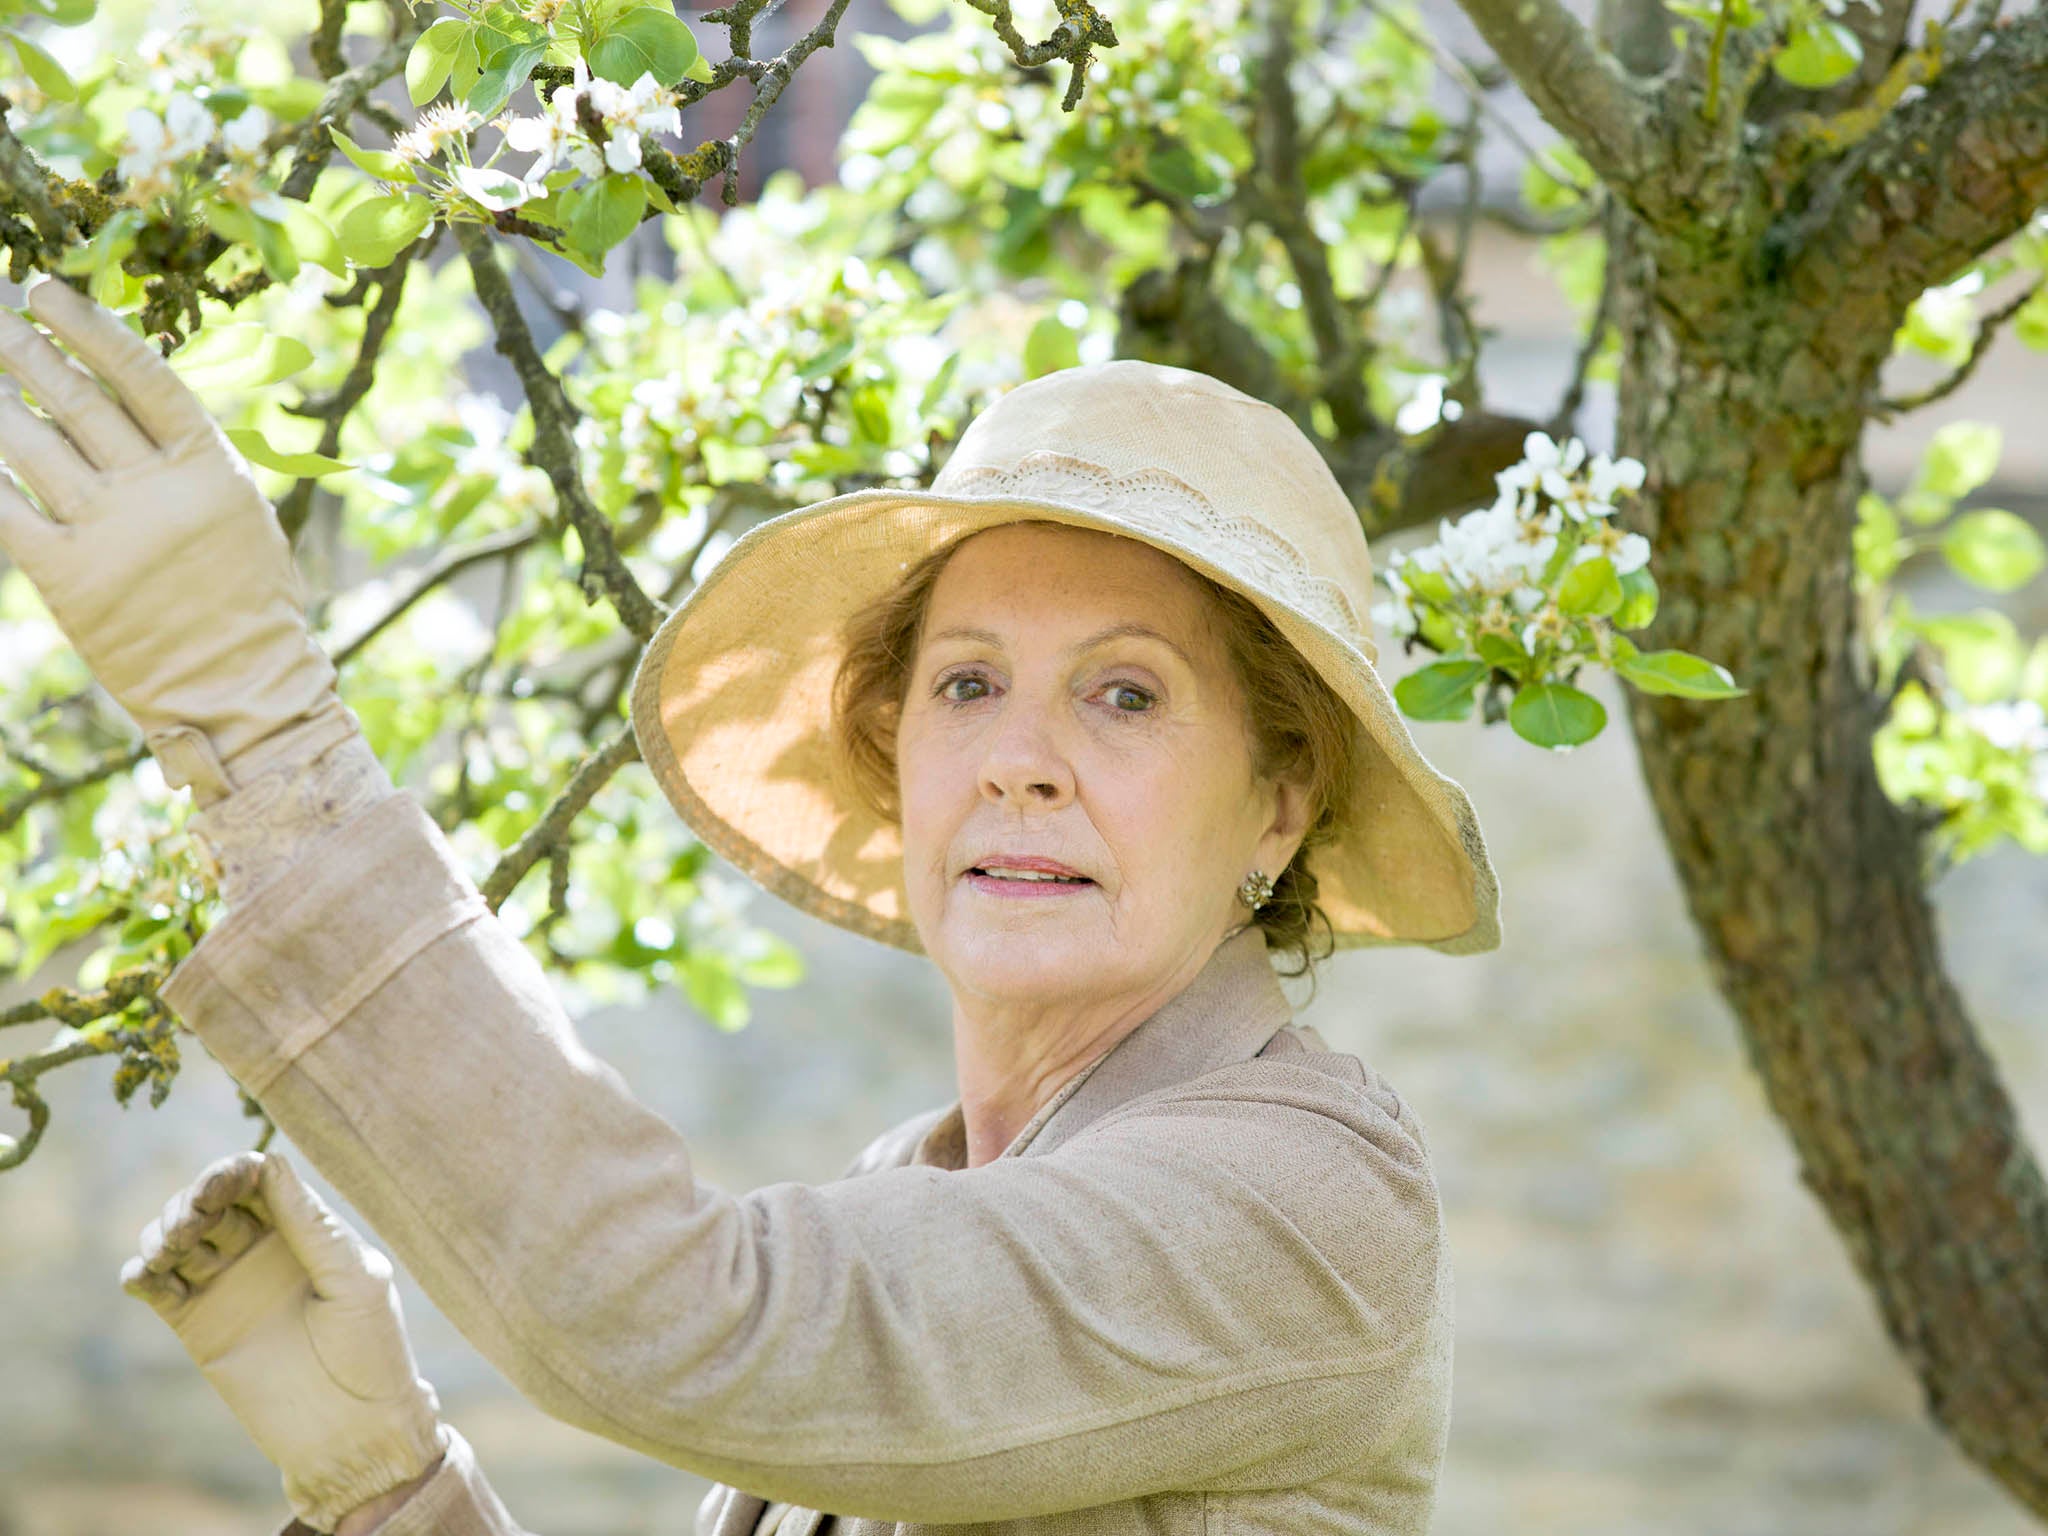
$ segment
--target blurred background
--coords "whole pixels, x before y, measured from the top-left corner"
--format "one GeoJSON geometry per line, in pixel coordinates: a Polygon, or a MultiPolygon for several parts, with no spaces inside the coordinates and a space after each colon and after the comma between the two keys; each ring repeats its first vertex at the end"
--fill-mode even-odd
{"type": "MultiPolygon", "coordinates": [[[[1608,706],[1612,728],[1571,754],[1543,754],[1503,729],[1412,724],[1424,753],[1470,791],[1503,875],[1505,944],[1494,954],[1454,959],[1418,951],[1355,952],[1329,961],[1300,1016],[1387,1075],[1427,1127],[1454,1252],[1457,1328],[1453,1426],[1435,1530],[1453,1536],[1512,1529],[1526,1536],[2014,1536],[2037,1528],[1935,1432],[1834,1232],[1805,1188],[1703,966],[1634,761],[1620,691],[1604,673],[1586,685],[1608,706]]],[[[203,1164],[254,1139],[232,1084],[188,1036],[186,1071],[162,1110],[113,1103],[108,1059],[45,1078],[55,1123],[31,1167],[0,1182],[0,1536],[186,1535],[273,1532],[289,1518],[275,1476],[160,1322],[116,1284],[139,1230],[203,1164]]],[[[759,896],[750,914],[801,948],[809,976],[791,991],[758,993],[749,1028],[720,1033],[678,997],[585,1013],[583,1038],[692,1141],[703,1178],[730,1189],[829,1177],[882,1128],[953,1097],[946,995],[927,964],[828,927],[759,896]]],[[[542,1536],[689,1532],[703,1481],[548,1419],[522,1400],[401,1277],[419,1361],[515,1516],[542,1536]]],[[[2048,1148],[2048,866],[2010,849],[1962,865],[1934,887],[1950,965],[2038,1150],[2048,1148]]],[[[1490,404],[1546,413],[1570,375],[1577,325],[1532,240],[1483,220],[1473,258],[1490,404]]],[[[2000,481],[1979,498],[2048,525],[2048,374],[2004,337],[1961,391],[1871,437],[1868,459],[1879,490],[1897,490],[1942,421],[1991,420],[2006,429],[2000,481]]],[[[815,182],[835,177],[834,141],[870,77],[845,31],[912,31],[882,4],[855,4],[833,54],[812,61],[744,159],[742,201],[780,166],[815,182]]],[[[1923,558],[1900,581],[1923,609],[1990,603],[2032,635],[2048,630],[2048,583],[1989,599],[1923,558]]],[[[557,264],[559,279],[592,306],[624,290],[635,261],[668,257],[655,239],[598,281],[557,264]]],[[[756,29],[762,58],[815,23],[821,0],[793,0],[756,29]]],[[[77,948],[0,988],[0,1007],[71,977],[77,948]]],[[[1451,4],[1428,6],[1437,36],[1467,57],[1483,51],[1451,4]]],[[[1497,136],[1487,193],[1511,204],[1521,156],[1497,136]]],[[[1595,448],[1610,447],[1611,387],[1593,385],[1582,430],[1595,448]]],[[[700,137],[730,130],[745,102],[730,90],[698,107],[700,137]]],[[[1550,135],[1506,92],[1499,100],[1529,138],[1550,135]]],[[[1944,370],[1901,365],[1898,389],[1917,388],[1944,370]]],[[[1411,664],[1387,646],[1388,682],[1411,664]]]]}

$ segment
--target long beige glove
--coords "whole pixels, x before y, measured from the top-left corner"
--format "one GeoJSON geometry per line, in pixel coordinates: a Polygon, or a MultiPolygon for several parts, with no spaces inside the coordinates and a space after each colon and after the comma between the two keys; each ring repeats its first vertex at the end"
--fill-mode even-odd
{"type": "Polygon", "coordinates": [[[284,1493],[300,1521],[318,1531],[334,1531],[343,1515],[424,1475],[449,1445],[433,1387],[418,1376],[388,1258],[337,1216],[282,1157],[247,1151],[212,1163],[142,1231],[138,1253],[123,1265],[122,1287],[150,1304],[174,1331],[206,1377],[283,1478],[284,1493]]]}
{"type": "Polygon", "coordinates": [[[41,504],[41,511],[0,479],[0,548],[28,575],[62,631],[115,702],[133,718],[173,787],[192,786],[201,806],[220,798],[269,761],[316,751],[355,727],[335,691],[336,669],[311,636],[305,617],[307,590],[273,509],[201,403],[158,353],[114,314],[58,279],[46,278],[28,288],[28,308],[86,367],[68,358],[24,318],[0,307],[0,365],[49,415],[39,416],[13,391],[0,391],[0,457],[41,504]]]}

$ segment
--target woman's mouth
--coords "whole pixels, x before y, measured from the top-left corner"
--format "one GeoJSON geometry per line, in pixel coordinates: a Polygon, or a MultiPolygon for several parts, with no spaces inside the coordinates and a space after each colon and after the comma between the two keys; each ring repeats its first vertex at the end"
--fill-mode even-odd
{"type": "Polygon", "coordinates": [[[1093,880],[1043,860],[1034,860],[1027,864],[1015,864],[992,861],[970,867],[962,877],[971,888],[994,896],[1031,899],[1062,896],[1093,887],[1093,880]]]}

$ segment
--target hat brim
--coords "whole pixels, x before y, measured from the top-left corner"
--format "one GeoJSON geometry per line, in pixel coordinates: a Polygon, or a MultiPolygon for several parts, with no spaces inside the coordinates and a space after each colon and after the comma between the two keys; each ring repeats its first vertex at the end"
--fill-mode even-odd
{"type": "Polygon", "coordinates": [[[678,814],[707,846],[772,894],[827,921],[914,954],[924,952],[908,914],[898,829],[867,810],[838,772],[829,739],[832,689],[850,617],[891,590],[924,556],[973,532],[1008,522],[1043,519],[1138,538],[1254,602],[1320,674],[1360,721],[1362,751],[1348,833],[1313,853],[1321,904],[1340,948],[1412,944],[1455,955],[1489,951],[1500,946],[1498,882],[1469,796],[1422,757],[1378,672],[1355,642],[1260,590],[1253,580],[1168,537],[1123,525],[1111,514],[1042,499],[873,488],[846,493],[762,522],[742,536],[652,635],[637,664],[630,697],[631,721],[643,759],[678,814]]]}

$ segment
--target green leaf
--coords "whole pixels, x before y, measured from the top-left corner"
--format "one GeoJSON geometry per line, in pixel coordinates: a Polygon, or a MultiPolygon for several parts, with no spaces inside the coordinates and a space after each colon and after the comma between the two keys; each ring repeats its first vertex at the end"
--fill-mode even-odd
{"type": "Polygon", "coordinates": [[[301,259],[321,266],[337,277],[347,277],[347,263],[331,225],[308,204],[286,199],[287,215],[284,224],[285,232],[301,259]]]}
{"type": "Polygon", "coordinates": [[[423,105],[435,97],[449,77],[458,49],[471,38],[472,28],[468,21],[456,17],[443,17],[430,25],[416,40],[408,56],[405,73],[410,99],[415,106],[423,105]]]}
{"type": "Polygon", "coordinates": [[[1563,613],[1581,616],[1604,616],[1613,612],[1622,604],[1624,594],[1612,562],[1604,556],[1596,556],[1571,567],[1558,587],[1557,604],[1563,613]]]}
{"type": "Polygon", "coordinates": [[[1536,745],[1565,751],[1597,736],[1605,724],[1606,712],[1597,699],[1565,683],[1526,684],[1517,692],[1508,712],[1509,724],[1517,734],[1536,745]]]}
{"type": "Polygon", "coordinates": [[[707,60],[700,54],[682,74],[681,78],[709,84],[716,78],[714,70],[707,60]]]}
{"type": "Polygon", "coordinates": [[[209,228],[226,240],[255,249],[265,270],[276,282],[288,282],[297,275],[300,265],[296,251],[282,226],[256,215],[248,208],[209,197],[202,203],[202,212],[209,228]]]}
{"type": "Polygon", "coordinates": [[[1419,720],[1442,721],[1467,718],[1473,706],[1475,691],[1491,669],[1486,661],[1467,658],[1439,660],[1398,678],[1393,691],[1396,702],[1406,715],[1419,720]]]}
{"type": "Polygon", "coordinates": [[[563,207],[568,244],[593,261],[599,261],[607,251],[628,237],[639,224],[646,205],[644,182],[636,173],[614,173],[563,195],[563,207]]]}
{"type": "Polygon", "coordinates": [[[1614,670],[1625,680],[1644,692],[1706,699],[1729,698],[1743,695],[1748,691],[1737,685],[1727,669],[1704,658],[1679,650],[1667,649],[1634,654],[1617,660],[1614,670]]]}
{"type": "Polygon", "coordinates": [[[1512,672],[1530,660],[1530,655],[1515,637],[1490,631],[1477,635],[1475,645],[1481,660],[1494,667],[1512,672]]]}
{"type": "Polygon", "coordinates": [[[751,951],[737,959],[738,978],[747,985],[768,988],[783,988],[797,985],[804,978],[805,968],[801,953],[787,941],[758,929],[751,951]]]}
{"type": "Polygon", "coordinates": [[[874,444],[885,447],[893,445],[896,437],[889,392],[877,383],[866,383],[853,392],[849,404],[861,437],[874,444]]]}
{"type": "Polygon", "coordinates": [[[66,27],[81,25],[96,14],[96,0],[30,0],[30,7],[44,15],[56,25],[66,27]]]}
{"type": "Polygon", "coordinates": [[[932,415],[949,386],[957,370],[961,354],[956,350],[949,353],[927,384],[920,398],[919,409],[920,421],[932,415]]]}
{"type": "Polygon", "coordinates": [[[433,206],[426,198],[394,194],[365,200],[350,208],[343,216],[336,233],[343,253],[358,266],[377,268],[387,265],[407,246],[417,239],[433,220],[433,206]]]}
{"type": "Polygon", "coordinates": [[[2031,698],[2048,711],[2048,635],[2043,635],[2035,640],[2024,661],[2015,691],[2020,697],[2031,698]]]}
{"type": "Polygon", "coordinates": [[[1859,497],[1857,505],[1857,523],[1851,537],[1858,574],[1867,582],[1880,582],[1889,579],[1910,547],[1901,539],[1899,521],[1889,502],[1875,492],[1866,492],[1859,497]]]}
{"type": "Polygon", "coordinates": [[[67,248],[58,262],[58,270],[67,275],[81,275],[114,269],[114,274],[119,277],[118,264],[134,247],[145,220],[143,210],[132,207],[121,207],[114,211],[85,245],[67,248]]]}
{"type": "Polygon", "coordinates": [[[10,34],[10,39],[24,70],[37,87],[46,95],[57,100],[72,101],[77,98],[77,87],[56,59],[38,45],[18,34],[10,34]]]}
{"type": "Polygon", "coordinates": [[[1144,171],[1146,179],[1173,196],[1192,202],[1221,191],[1225,182],[1205,159],[1177,140],[1168,139],[1152,149],[1145,160],[1144,171]]]}
{"type": "MultiPolygon", "coordinates": [[[[1987,422],[1950,422],[1936,431],[1925,453],[1915,482],[1915,488],[1950,504],[1985,484],[1997,468],[2002,448],[2001,428],[1987,422]]],[[[1916,521],[1935,521],[1939,518],[1916,517],[1916,521]]]]}
{"type": "Polygon", "coordinates": [[[1048,313],[1037,320],[1028,336],[1024,350],[1024,359],[1027,379],[1079,365],[1078,336],[1055,313],[1048,313]]]}
{"type": "Polygon", "coordinates": [[[1974,306],[1967,295],[1945,286],[1925,290],[1909,307],[1903,322],[1893,341],[1896,348],[1911,350],[1951,364],[1959,364],[1968,358],[1978,327],[1974,306]]]}
{"type": "Polygon", "coordinates": [[[448,73],[448,82],[452,95],[457,99],[465,99],[481,71],[481,55],[480,28],[474,25],[466,25],[457,41],[448,73]]]}
{"type": "Polygon", "coordinates": [[[1982,608],[1910,620],[1912,629],[1937,647],[1946,679],[1971,702],[1988,702],[2009,696],[2024,666],[2023,648],[2014,620],[1995,610],[1982,608]]]}
{"type": "Polygon", "coordinates": [[[535,66],[546,52],[548,44],[544,41],[537,43],[509,43],[495,52],[466,94],[467,106],[487,118],[498,112],[517,89],[527,83],[535,66]]]}
{"type": "Polygon", "coordinates": [[[701,951],[694,951],[682,957],[678,964],[689,1000],[721,1031],[732,1032],[745,1026],[749,1019],[750,1007],[744,990],[725,956],[701,951]]]}
{"type": "Polygon", "coordinates": [[[1952,568],[1967,580],[1992,591],[2007,592],[2026,584],[2048,563],[2048,553],[2040,536],[2025,520],[2006,510],[1982,509],[1962,515],[1944,532],[1941,549],[1952,568]]]}
{"type": "Polygon", "coordinates": [[[290,452],[275,448],[255,429],[227,429],[225,434],[241,454],[253,463],[291,476],[311,478],[356,468],[352,463],[315,452],[290,452]]]}
{"type": "Polygon", "coordinates": [[[303,369],[312,361],[313,353],[304,341],[277,333],[260,324],[251,322],[208,326],[168,359],[182,378],[196,389],[253,389],[275,383],[303,369]]]}
{"type": "Polygon", "coordinates": [[[346,157],[358,167],[381,180],[410,183],[416,180],[415,172],[410,164],[393,152],[364,149],[338,128],[330,123],[329,132],[346,157]]]}
{"type": "Polygon", "coordinates": [[[671,86],[699,60],[700,52],[692,31],[665,3],[632,7],[593,40],[585,39],[584,55],[592,74],[629,87],[644,73],[651,74],[659,85],[671,86]]]}
{"type": "Polygon", "coordinates": [[[1863,60],[1861,42],[1850,28],[1831,17],[1821,16],[1795,27],[1785,48],[1772,57],[1772,67],[1780,77],[1796,87],[1818,90],[1834,85],[1854,73],[1863,60]]]}
{"type": "Polygon", "coordinates": [[[2038,286],[2016,314],[2013,321],[2013,333],[2023,345],[2036,350],[2048,350],[2048,286],[2038,286]]]}
{"type": "Polygon", "coordinates": [[[1636,630],[1647,626],[1654,618],[1657,610],[1659,593],[1656,581],[1646,565],[1619,578],[1624,601],[1609,617],[1612,625],[1619,630],[1636,630]]]}
{"type": "Polygon", "coordinates": [[[1400,575],[1412,595],[1427,602],[1445,605],[1455,602],[1455,595],[1447,574],[1440,570],[1421,568],[1410,562],[1402,562],[1400,575]]]}

